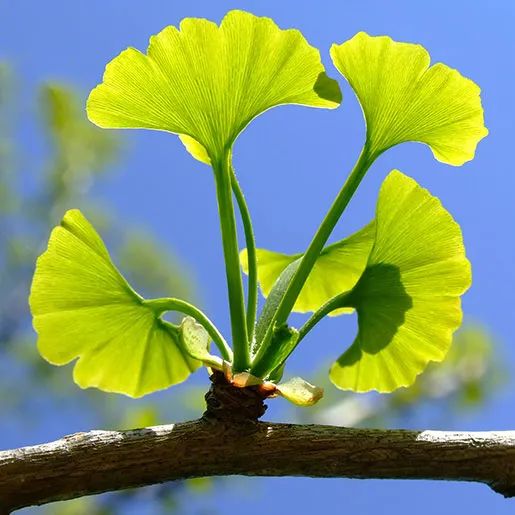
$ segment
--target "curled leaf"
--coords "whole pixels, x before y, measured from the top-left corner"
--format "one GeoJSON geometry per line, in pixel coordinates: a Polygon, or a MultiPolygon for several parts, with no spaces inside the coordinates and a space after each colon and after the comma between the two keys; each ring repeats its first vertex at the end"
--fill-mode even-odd
{"type": "Polygon", "coordinates": [[[81,388],[96,387],[105,391],[125,394],[134,397],[139,397],[183,381],[201,364],[186,354],[182,347],[176,327],[162,320],[129,285],[113,264],[101,238],[79,210],[69,210],[60,224],[52,232],[47,249],[38,259],[30,296],[30,305],[33,317],[33,324],[38,336],[38,350],[46,360],[55,365],[64,365],[78,358],[74,368],[74,380],[81,388]]]}
{"type": "Polygon", "coordinates": [[[365,272],[351,292],[348,304],[357,309],[359,332],[353,344],[331,368],[330,377],[333,383],[340,388],[361,392],[372,390],[390,392],[399,387],[411,385],[430,361],[442,361],[450,347],[453,333],[461,323],[462,317],[460,296],[467,290],[471,282],[470,264],[467,259],[459,226],[436,198],[410,178],[398,171],[392,171],[380,189],[376,212],[376,237],[365,272]]]}
{"type": "Polygon", "coordinates": [[[220,160],[239,134],[253,118],[273,107],[283,104],[296,104],[324,108],[336,108],[342,99],[338,84],[326,76],[317,50],[309,45],[298,30],[282,30],[270,19],[235,10],[228,13],[219,26],[205,19],[188,18],[181,21],[180,30],[170,25],[151,38],[146,55],[133,48],[128,48],[107,65],[102,83],[91,92],[87,106],[88,115],[91,121],[104,128],[143,128],[167,131],[182,135],[183,142],[194,157],[204,162],[220,160]]]}
{"type": "Polygon", "coordinates": [[[378,154],[399,143],[410,141],[420,142],[430,146],[436,159],[445,163],[458,166],[473,159],[477,143],[489,133],[484,125],[479,87],[472,81],[464,77],[457,71],[441,63],[430,66],[430,55],[421,45],[397,42],[386,36],[373,37],[361,31],[348,41],[340,45],[332,45],[331,56],[336,67],[348,81],[357,95],[363,110],[367,126],[367,138],[372,154],[378,154]]]}
{"type": "Polygon", "coordinates": [[[206,366],[219,370],[223,370],[223,360],[219,357],[211,354],[209,350],[211,338],[203,326],[196,321],[193,317],[187,316],[182,321],[179,329],[181,340],[184,346],[184,350],[194,359],[200,361],[206,366]]]}
{"type": "Polygon", "coordinates": [[[323,396],[324,390],[320,387],[314,386],[303,379],[299,377],[294,377],[287,381],[288,382],[278,384],[276,388],[277,393],[289,401],[296,405],[304,407],[311,406],[317,403],[323,396]]]}

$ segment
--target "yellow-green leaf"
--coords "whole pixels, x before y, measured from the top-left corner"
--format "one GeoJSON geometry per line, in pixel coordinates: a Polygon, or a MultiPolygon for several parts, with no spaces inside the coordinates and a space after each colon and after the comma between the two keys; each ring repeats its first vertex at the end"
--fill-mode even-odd
{"type": "Polygon", "coordinates": [[[390,392],[399,387],[411,385],[430,361],[442,361],[450,347],[453,332],[460,326],[462,317],[460,296],[467,290],[471,282],[470,264],[467,259],[459,226],[436,198],[410,178],[396,170],[388,175],[381,188],[376,209],[376,238],[365,272],[351,292],[349,304],[357,309],[359,332],[353,344],[331,368],[330,377],[333,383],[341,388],[361,392],[372,390],[390,392]]]}
{"type": "Polygon", "coordinates": [[[165,388],[185,380],[201,363],[188,356],[183,349],[175,327],[161,319],[128,284],[115,267],[101,238],[79,210],[70,210],[65,215],[60,225],[52,231],[47,249],[38,260],[31,290],[30,301],[34,327],[38,335],[38,347],[42,356],[53,365],[64,365],[78,358],[74,371],[74,380],[81,388],[96,387],[102,390],[137,397],[165,388]]]}
{"type": "Polygon", "coordinates": [[[430,55],[421,45],[397,42],[386,36],[373,37],[361,31],[346,43],[331,46],[331,54],[334,64],[352,86],[362,106],[367,126],[367,138],[371,152],[376,155],[397,144],[408,141],[420,142],[430,146],[437,160],[453,165],[461,165],[474,157],[477,144],[488,132],[484,125],[479,87],[457,71],[439,62],[430,67],[430,55]]]}
{"type": "Polygon", "coordinates": [[[289,401],[296,405],[304,407],[311,406],[317,403],[323,396],[324,392],[322,388],[313,385],[299,377],[294,377],[287,381],[288,382],[278,384],[276,388],[277,393],[289,401]]]}
{"type": "Polygon", "coordinates": [[[192,317],[188,316],[182,320],[180,327],[180,335],[186,352],[193,358],[200,361],[206,366],[222,370],[223,364],[223,360],[219,357],[211,354],[209,350],[211,338],[205,328],[192,317]]]}
{"type": "MultiPolygon", "coordinates": [[[[313,268],[295,304],[293,310],[297,312],[306,312],[315,311],[336,295],[349,290],[354,286],[365,269],[374,239],[375,231],[374,223],[371,223],[349,237],[327,247],[322,251],[313,268]]],[[[287,266],[301,258],[301,254],[289,255],[257,248],[258,274],[258,279],[263,296],[267,297],[276,281],[287,266]]],[[[248,274],[248,264],[246,248],[240,254],[240,259],[244,272],[248,274]]],[[[331,315],[335,315],[348,312],[348,308],[332,311],[331,315]]]]}
{"type": "Polygon", "coordinates": [[[193,138],[189,136],[183,134],[179,134],[179,138],[190,155],[199,161],[207,165],[211,165],[211,160],[207,151],[200,143],[193,138]]]}
{"type": "Polygon", "coordinates": [[[230,11],[219,26],[205,19],[186,18],[181,22],[180,29],[170,26],[151,38],[146,55],[133,48],[126,49],[107,66],[102,83],[91,92],[87,106],[88,115],[91,121],[104,128],[143,128],[161,130],[184,135],[183,140],[194,156],[203,162],[219,160],[232,145],[237,136],[254,117],[275,106],[283,104],[296,104],[324,108],[336,108],[342,99],[338,84],[326,76],[317,50],[309,45],[298,30],[280,30],[272,20],[241,11],[230,11]],[[192,145],[192,138],[199,145],[192,145]]]}

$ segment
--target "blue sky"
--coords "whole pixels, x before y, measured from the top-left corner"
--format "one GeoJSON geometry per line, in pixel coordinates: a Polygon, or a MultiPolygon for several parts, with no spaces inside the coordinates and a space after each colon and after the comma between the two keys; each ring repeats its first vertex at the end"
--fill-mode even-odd
{"type": "MultiPolygon", "coordinates": [[[[341,109],[330,111],[293,107],[276,108],[254,121],[236,143],[235,164],[254,219],[259,246],[287,252],[303,250],[358,155],[365,134],[361,113],[350,88],[338,75],[329,60],[328,49],[333,42],[341,43],[361,30],[425,45],[435,62],[443,61],[480,84],[489,136],[480,144],[475,160],[458,169],[436,162],[427,147],[407,143],[383,155],[370,171],[333,237],[340,238],[372,219],[378,187],[390,169],[397,168],[411,176],[441,198],[463,228],[468,255],[473,264],[474,284],[463,300],[466,316],[484,322],[498,336],[509,372],[515,375],[515,330],[512,317],[515,286],[514,176],[512,159],[515,112],[514,31],[515,5],[512,1],[472,2],[468,0],[419,2],[409,1],[242,1],[91,0],[87,2],[0,0],[0,59],[11,61],[20,77],[19,95],[28,102],[41,80],[58,79],[79,87],[85,94],[100,81],[105,64],[128,45],[144,50],[149,36],[169,24],[178,24],[183,17],[200,16],[219,21],[225,12],[235,7],[274,18],[281,27],[298,27],[312,44],[320,48],[330,76],[339,77],[344,97],[341,109]]],[[[228,332],[225,283],[213,184],[208,168],[190,159],[174,135],[139,131],[126,134],[129,143],[114,176],[94,188],[94,195],[113,204],[119,214],[117,224],[134,223],[150,228],[188,263],[196,274],[209,314],[228,332]]],[[[299,513],[336,509],[347,513],[450,514],[458,510],[472,514],[513,514],[514,506],[489,491],[485,486],[422,482],[318,480],[306,479],[245,479],[245,489],[225,486],[217,498],[224,510],[240,509],[244,502],[246,514],[287,511],[299,513]]],[[[356,323],[351,317],[322,325],[292,359],[291,370],[308,378],[321,365],[336,357],[352,339],[356,323]]],[[[513,381],[478,414],[460,421],[459,429],[515,429],[513,381]]],[[[32,113],[24,112],[18,134],[27,163],[44,154],[45,146],[30,119],[32,113]]],[[[77,429],[73,422],[63,416],[51,437],[77,429]]],[[[272,418],[283,419],[281,407],[273,407],[272,418]]]]}

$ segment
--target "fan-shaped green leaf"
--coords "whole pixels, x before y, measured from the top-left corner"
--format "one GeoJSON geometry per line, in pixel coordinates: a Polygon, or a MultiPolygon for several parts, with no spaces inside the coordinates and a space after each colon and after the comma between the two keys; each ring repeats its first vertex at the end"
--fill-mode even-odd
{"type": "Polygon", "coordinates": [[[374,389],[384,393],[402,386],[409,386],[431,361],[441,361],[445,356],[451,343],[453,332],[459,327],[462,317],[460,297],[469,287],[471,280],[470,264],[466,258],[460,228],[439,201],[412,179],[394,170],[383,183],[378,200],[376,214],[376,237],[366,270],[350,294],[349,305],[355,307],[358,313],[359,333],[353,344],[331,368],[330,377],[333,383],[341,388],[362,392],[374,389]]]}
{"type": "Polygon", "coordinates": [[[96,387],[103,390],[138,397],[183,381],[201,364],[186,354],[182,347],[177,330],[174,326],[160,319],[156,311],[145,305],[145,301],[131,288],[115,267],[101,238],[79,210],[71,210],[66,213],[61,225],[53,229],[47,249],[38,260],[31,291],[30,302],[34,326],[39,336],[38,347],[42,356],[52,364],[64,365],[79,357],[74,369],[74,379],[80,387],[96,387]]]}
{"type": "MultiPolygon", "coordinates": [[[[293,310],[297,312],[304,312],[315,311],[336,295],[349,290],[354,286],[365,269],[374,239],[375,231],[374,223],[371,223],[351,236],[329,246],[322,251],[313,268],[296,302],[293,310]]],[[[258,278],[262,293],[267,297],[278,278],[287,266],[301,258],[301,254],[288,255],[257,248],[258,272],[258,278]]],[[[246,248],[239,255],[244,272],[248,274],[248,266],[246,248]]],[[[332,315],[348,312],[349,308],[332,311],[332,315]]]]}
{"type": "Polygon", "coordinates": [[[366,120],[368,142],[372,153],[379,153],[401,142],[412,141],[420,142],[430,146],[436,159],[452,165],[460,165],[473,158],[477,144],[488,132],[484,126],[479,87],[472,81],[462,76],[455,70],[441,63],[429,67],[430,57],[427,51],[420,45],[397,42],[386,36],[372,37],[362,31],[341,45],[332,45],[331,56],[336,67],[347,79],[359,98],[366,120]]]}
{"type": "Polygon", "coordinates": [[[186,146],[197,159],[216,161],[231,147],[236,137],[254,117],[275,106],[282,104],[297,104],[325,108],[337,107],[342,97],[337,83],[326,76],[317,50],[309,45],[298,30],[280,30],[272,20],[241,11],[230,11],[219,26],[209,20],[189,18],[182,21],[179,30],[172,26],[167,27],[151,39],[146,56],[133,48],[126,49],[106,67],[103,82],[91,92],[87,107],[89,118],[99,126],[109,128],[144,128],[168,131],[186,136],[186,146]],[[200,146],[191,146],[188,137],[196,141],[200,146]]]}

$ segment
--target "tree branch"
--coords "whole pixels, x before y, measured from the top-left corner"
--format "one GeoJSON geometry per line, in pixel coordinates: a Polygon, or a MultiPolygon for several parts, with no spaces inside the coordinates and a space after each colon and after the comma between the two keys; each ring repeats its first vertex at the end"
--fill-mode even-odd
{"type": "Polygon", "coordinates": [[[191,422],[127,431],[95,431],[70,435],[51,443],[0,452],[0,513],[9,513],[14,509],[93,494],[194,477],[227,475],[421,479],[429,479],[483,482],[506,497],[515,496],[515,431],[495,432],[454,432],[351,429],[331,426],[278,424],[262,422],[229,425],[219,420],[205,418],[191,422]]]}

